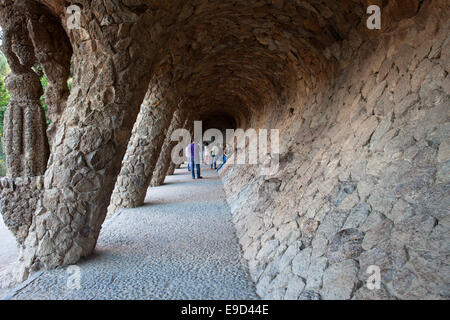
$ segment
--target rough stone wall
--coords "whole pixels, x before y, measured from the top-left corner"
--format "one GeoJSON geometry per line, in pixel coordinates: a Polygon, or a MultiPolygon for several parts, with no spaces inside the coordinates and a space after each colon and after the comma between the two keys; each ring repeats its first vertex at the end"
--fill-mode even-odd
{"type": "Polygon", "coordinates": [[[43,176],[38,176],[36,177],[6,178],[0,178],[0,213],[3,217],[5,224],[14,235],[16,238],[20,248],[27,236],[32,221],[32,217],[35,211],[37,203],[41,197],[44,187],[43,176]]]}
{"type": "Polygon", "coordinates": [[[281,154],[280,171],[274,176],[266,177],[258,175],[258,167],[226,165],[221,172],[240,241],[259,295],[267,299],[424,299],[448,299],[450,295],[449,243],[450,139],[450,34],[447,19],[429,6],[429,2],[413,19],[406,19],[386,32],[367,39],[354,33],[350,38],[330,47],[327,52],[336,58],[340,69],[331,84],[320,84],[310,93],[299,92],[300,98],[283,108],[291,113],[278,117],[285,121],[274,122],[272,114],[262,114],[258,122],[281,129],[281,154]],[[365,285],[369,275],[365,272],[371,264],[381,268],[381,289],[371,291],[365,285]]]}

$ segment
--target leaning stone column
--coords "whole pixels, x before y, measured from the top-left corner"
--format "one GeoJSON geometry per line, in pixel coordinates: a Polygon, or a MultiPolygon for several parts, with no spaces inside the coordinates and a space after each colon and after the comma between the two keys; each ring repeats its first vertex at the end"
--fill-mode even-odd
{"type": "Polygon", "coordinates": [[[4,34],[2,48],[12,72],[7,76],[5,84],[10,94],[10,100],[4,115],[4,127],[3,146],[6,159],[6,177],[0,180],[0,211],[5,224],[15,237],[20,251],[28,235],[37,203],[41,197],[43,188],[43,175],[46,169],[49,155],[49,147],[46,132],[46,125],[45,114],[40,102],[40,98],[43,92],[39,77],[32,69],[36,61],[33,45],[26,27],[27,19],[22,10],[16,6],[12,1],[2,3],[0,10],[0,23],[4,34]]]}
{"type": "Polygon", "coordinates": [[[80,258],[89,256],[95,248],[102,224],[105,219],[108,205],[132,129],[151,78],[152,42],[142,36],[142,24],[144,20],[135,15],[117,0],[111,0],[109,4],[113,3],[123,10],[115,11],[114,20],[105,9],[102,1],[91,1],[98,8],[97,17],[87,2],[83,5],[80,30],[71,31],[70,37],[74,53],[74,76],[72,89],[52,143],[52,151],[44,180],[44,191],[41,199],[38,203],[29,232],[19,257],[26,267],[26,272],[42,269],[49,269],[78,262],[80,258]],[[110,23],[100,25],[97,21],[110,21],[110,23]]]}
{"type": "Polygon", "coordinates": [[[177,169],[177,165],[176,164],[172,162],[169,166],[168,170],[167,171],[166,177],[174,174],[176,169],[177,169]]]}
{"type": "Polygon", "coordinates": [[[167,132],[166,138],[162,149],[156,166],[154,171],[150,186],[158,186],[162,185],[166,177],[169,168],[173,162],[171,158],[171,154],[172,150],[176,145],[179,141],[172,141],[171,136],[174,131],[182,127],[186,119],[186,115],[185,111],[181,109],[181,105],[175,110],[173,118],[171,124],[167,132]]]}
{"type": "Polygon", "coordinates": [[[43,175],[45,171],[49,154],[49,148],[45,129],[46,129],[45,115],[39,100],[42,90],[39,79],[33,71],[16,74],[17,69],[7,77],[6,85],[11,95],[11,99],[6,111],[4,119],[4,151],[6,158],[7,177],[2,179],[0,189],[0,211],[6,226],[14,235],[20,248],[25,240],[32,222],[32,218],[38,200],[41,196],[43,188],[43,175]]]}
{"type": "Polygon", "coordinates": [[[153,174],[161,149],[166,137],[166,133],[170,125],[176,105],[170,93],[157,92],[159,88],[151,87],[139,114],[135,125],[133,129],[132,137],[128,144],[127,150],[122,162],[122,167],[119,176],[118,176],[108,209],[108,215],[111,215],[122,208],[133,208],[142,205],[144,202],[147,190],[150,184],[153,174]]]}
{"type": "Polygon", "coordinates": [[[166,177],[170,175],[172,175],[176,172],[175,171],[180,165],[175,164],[174,162],[171,162],[167,171],[166,176],[166,177]]]}

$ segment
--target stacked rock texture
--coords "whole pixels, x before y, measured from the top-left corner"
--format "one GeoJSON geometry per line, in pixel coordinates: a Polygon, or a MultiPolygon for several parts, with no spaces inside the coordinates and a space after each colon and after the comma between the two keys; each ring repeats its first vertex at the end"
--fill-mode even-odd
{"type": "Polygon", "coordinates": [[[110,203],[110,211],[141,204],[152,178],[162,181],[160,155],[167,152],[167,136],[179,108],[191,122],[183,126],[192,131],[192,120],[205,120],[225,112],[240,129],[280,129],[280,168],[270,176],[262,175],[260,165],[226,165],[221,173],[241,244],[260,297],[286,299],[449,298],[449,155],[450,45],[448,16],[450,5],[447,0],[372,1],[381,7],[382,29],[367,29],[367,0],[320,1],[254,0],[216,1],[200,0],[143,0],[79,1],[75,28],[69,27],[65,0],[0,0],[0,22],[5,35],[3,47],[13,74],[5,81],[12,96],[5,119],[5,144],[9,179],[43,176],[43,189],[30,187],[23,199],[39,199],[18,215],[11,211],[17,198],[9,191],[16,182],[4,182],[3,199],[11,199],[3,213],[7,221],[22,216],[24,220],[8,224],[23,241],[21,260],[28,271],[73,264],[93,252],[110,203]],[[52,148],[50,157],[43,113],[38,101],[43,91],[32,67],[38,61],[51,82],[46,92],[52,124],[48,131],[52,148]],[[382,280],[380,290],[369,290],[366,285],[368,266],[379,266],[382,280]],[[73,84],[69,95],[66,81],[72,64],[73,84]]]}
{"type": "Polygon", "coordinates": [[[266,121],[282,129],[282,147],[280,169],[274,176],[266,177],[257,174],[258,168],[251,170],[246,166],[227,166],[222,174],[241,244],[260,296],[267,299],[438,299],[449,297],[450,270],[447,263],[449,255],[449,164],[450,42],[448,24],[434,16],[421,11],[418,15],[401,23],[385,37],[363,38],[351,31],[349,39],[327,48],[326,52],[339,63],[335,78],[327,84],[321,84],[284,107],[296,116],[289,120],[287,115],[281,122],[266,114],[266,121]],[[367,268],[374,265],[381,270],[381,290],[369,290],[366,283],[371,274],[367,268]]]}

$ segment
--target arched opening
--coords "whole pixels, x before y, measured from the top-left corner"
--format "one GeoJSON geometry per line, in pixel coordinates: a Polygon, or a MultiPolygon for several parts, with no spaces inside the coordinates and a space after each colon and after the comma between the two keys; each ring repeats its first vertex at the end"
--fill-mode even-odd
{"type": "Polygon", "coordinates": [[[235,119],[231,116],[225,112],[223,110],[222,112],[218,111],[211,114],[205,115],[204,114],[202,121],[204,130],[212,129],[216,128],[223,132],[227,129],[236,129],[237,127],[237,123],[235,119]]]}

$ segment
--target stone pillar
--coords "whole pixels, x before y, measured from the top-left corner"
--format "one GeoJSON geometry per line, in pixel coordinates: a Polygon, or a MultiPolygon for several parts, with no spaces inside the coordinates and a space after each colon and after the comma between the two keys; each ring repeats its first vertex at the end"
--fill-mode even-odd
{"type": "MultiPolygon", "coordinates": [[[[184,121],[183,128],[188,130],[191,136],[193,136],[193,122],[192,117],[189,117],[184,121]]],[[[171,175],[173,175],[176,169],[179,168],[180,168],[181,164],[177,164],[173,162],[171,162],[167,170],[166,176],[171,175]]]]}
{"type": "Polygon", "coordinates": [[[146,193],[151,181],[156,164],[164,142],[166,138],[166,134],[172,119],[176,104],[171,93],[158,92],[159,88],[151,85],[133,130],[132,137],[129,142],[125,156],[122,162],[122,167],[113,192],[108,210],[108,215],[111,215],[122,208],[133,208],[142,205],[145,199],[146,193]]]}
{"type": "Polygon", "coordinates": [[[82,8],[80,29],[71,31],[70,37],[74,53],[74,76],[72,89],[52,143],[52,152],[44,180],[44,192],[37,206],[29,232],[19,257],[26,267],[26,272],[76,263],[80,258],[89,256],[94,250],[107,210],[108,205],[132,129],[151,78],[152,44],[148,38],[143,39],[139,17],[123,7],[121,11],[116,11],[113,20],[102,1],[91,1],[99,10],[95,12],[87,4],[82,8]],[[97,21],[108,21],[100,26],[97,21]]]}
{"type": "Polygon", "coordinates": [[[176,145],[179,141],[172,141],[171,136],[174,131],[182,127],[186,119],[186,115],[185,111],[181,109],[181,106],[179,106],[174,113],[174,115],[170,126],[167,132],[166,138],[162,149],[156,166],[153,175],[150,186],[159,186],[163,184],[166,177],[169,169],[172,164],[174,164],[171,158],[171,154],[172,150],[176,145]]]}
{"type": "Polygon", "coordinates": [[[172,175],[174,175],[176,169],[176,165],[173,163],[172,162],[169,166],[168,170],[167,171],[166,177],[172,175]]]}
{"type": "Polygon", "coordinates": [[[5,224],[15,237],[20,250],[28,234],[31,225],[34,212],[36,208],[36,204],[41,196],[44,188],[44,176],[38,176],[34,177],[18,177],[13,179],[5,177],[0,178],[0,211],[5,224]]]}
{"type": "Polygon", "coordinates": [[[178,165],[173,162],[171,162],[167,171],[166,177],[167,176],[172,175],[176,172],[175,171],[179,165],[178,165]]]}
{"type": "Polygon", "coordinates": [[[181,164],[176,164],[172,162],[171,163],[167,171],[166,177],[167,176],[174,175],[176,169],[180,169],[181,168],[181,164]]]}
{"type": "Polygon", "coordinates": [[[22,177],[31,177],[44,174],[49,156],[49,147],[47,137],[45,132],[46,128],[45,114],[40,102],[40,98],[43,92],[39,78],[32,68],[36,61],[33,45],[31,41],[26,27],[27,21],[21,10],[17,10],[14,4],[3,8],[0,19],[4,34],[2,49],[8,60],[11,70],[5,81],[6,88],[9,90],[11,98],[4,116],[4,136],[3,145],[6,158],[6,175],[11,178],[22,177]]]}
{"type": "MultiPolygon", "coordinates": [[[[46,124],[45,113],[41,105],[40,98],[43,92],[39,77],[32,69],[36,61],[34,49],[27,28],[27,19],[22,8],[11,2],[3,2],[0,8],[0,24],[3,31],[2,48],[12,72],[7,76],[5,84],[10,94],[10,100],[4,116],[3,146],[6,159],[6,177],[0,180],[0,212],[5,224],[15,237],[20,251],[28,235],[37,203],[42,196],[43,188],[43,175],[46,169],[49,155],[49,146],[46,134],[46,124]]],[[[18,272],[19,280],[24,280],[23,273],[18,272]]]]}
{"type": "Polygon", "coordinates": [[[31,39],[33,43],[37,58],[45,73],[48,81],[45,91],[45,101],[49,109],[49,117],[50,123],[47,130],[47,134],[50,140],[54,137],[63,111],[65,109],[69,93],[67,81],[70,75],[70,68],[72,53],[72,48],[68,37],[59,21],[53,16],[42,6],[28,1],[31,10],[34,14],[29,14],[28,27],[31,39]]]}

